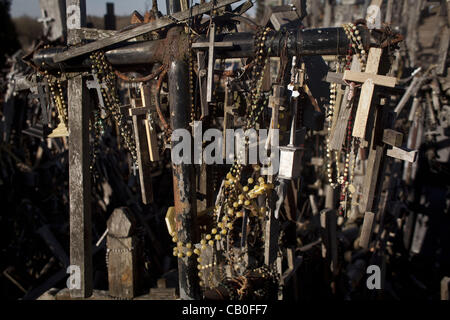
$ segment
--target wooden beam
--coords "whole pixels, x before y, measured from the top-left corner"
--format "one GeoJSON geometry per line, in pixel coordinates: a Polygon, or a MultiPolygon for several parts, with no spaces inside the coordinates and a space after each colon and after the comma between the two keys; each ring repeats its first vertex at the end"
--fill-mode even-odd
{"type": "Polygon", "coordinates": [[[392,149],[388,149],[387,151],[387,155],[391,157],[412,163],[416,161],[418,152],[417,150],[412,150],[399,148],[397,147],[393,147],[392,149]]]}
{"type": "Polygon", "coordinates": [[[448,51],[450,40],[450,33],[449,29],[446,25],[441,35],[441,39],[439,51],[439,57],[437,69],[437,74],[439,75],[443,75],[446,70],[446,63],[448,56],[448,51]]]}
{"type": "MultiPolygon", "coordinates": [[[[339,109],[339,115],[336,122],[333,133],[330,139],[330,149],[340,151],[346,137],[348,121],[351,114],[353,108],[348,107],[348,97],[350,90],[348,86],[346,86],[341,105],[339,109]]],[[[354,55],[351,68],[352,71],[360,71],[361,67],[358,59],[354,55]]]]}
{"type": "Polygon", "coordinates": [[[73,47],[62,53],[55,55],[54,62],[58,63],[77,57],[87,54],[91,52],[106,48],[118,43],[126,41],[153,31],[169,26],[176,25],[179,21],[183,21],[201,14],[210,12],[213,8],[216,9],[232,4],[241,0],[223,0],[218,2],[214,1],[211,1],[207,3],[196,5],[188,10],[174,13],[170,16],[165,16],[153,21],[124,32],[119,33],[110,37],[100,40],[78,47],[73,47]]]}
{"type": "MultiPolygon", "coordinates": [[[[374,81],[369,77],[364,83],[361,90],[361,93],[357,111],[355,117],[353,130],[352,135],[359,138],[363,139],[365,138],[367,123],[372,103],[372,99],[375,86],[374,81]]],[[[378,71],[379,66],[382,53],[382,48],[371,48],[369,54],[366,69],[366,74],[376,75],[378,71]]]]}
{"type": "Polygon", "coordinates": [[[361,228],[361,234],[359,240],[359,246],[364,249],[367,249],[369,245],[372,232],[374,224],[375,217],[375,213],[370,212],[366,212],[364,216],[364,219],[363,224],[361,228]]]}
{"type": "MultiPolygon", "coordinates": [[[[70,264],[80,267],[81,288],[72,288],[70,292],[72,297],[80,297],[85,298],[91,296],[93,287],[92,254],[92,232],[91,209],[91,181],[90,166],[89,123],[90,114],[88,90],[81,75],[68,78],[68,112],[69,134],[69,185],[70,219],[70,264]]],[[[86,0],[67,0],[67,16],[68,44],[72,45],[82,42],[76,29],[86,26],[86,0]]]]}
{"type": "Polygon", "coordinates": [[[384,76],[380,75],[365,73],[357,72],[353,72],[349,70],[345,70],[344,73],[343,77],[343,81],[350,81],[363,83],[369,79],[371,79],[375,85],[382,86],[391,87],[391,88],[395,87],[396,83],[397,83],[397,79],[393,77],[384,76]]]}
{"type": "Polygon", "coordinates": [[[326,82],[332,83],[336,83],[342,85],[347,85],[347,84],[343,79],[343,75],[342,73],[328,72],[326,79],[326,82]]]}
{"type": "Polygon", "coordinates": [[[383,137],[382,141],[384,141],[382,142],[391,146],[400,147],[401,147],[403,139],[403,134],[394,130],[390,129],[384,129],[383,137]]]}
{"type": "Polygon", "coordinates": [[[381,143],[383,131],[386,126],[385,123],[386,119],[383,114],[383,106],[376,107],[374,118],[375,120],[372,132],[371,142],[369,150],[369,153],[366,164],[366,172],[364,177],[362,189],[363,191],[359,204],[359,212],[373,212],[373,204],[377,187],[379,180],[379,172],[385,150],[386,147],[381,143]]]}

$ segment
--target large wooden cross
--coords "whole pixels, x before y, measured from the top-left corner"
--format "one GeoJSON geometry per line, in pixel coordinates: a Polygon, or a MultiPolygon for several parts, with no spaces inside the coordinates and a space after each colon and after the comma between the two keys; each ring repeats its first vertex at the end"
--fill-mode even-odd
{"type": "MultiPolygon", "coordinates": [[[[80,288],[71,288],[71,296],[85,298],[91,296],[93,291],[92,246],[91,195],[91,187],[89,137],[89,120],[90,116],[88,91],[82,75],[76,75],[68,80],[68,110],[69,132],[69,176],[70,210],[70,264],[80,267],[80,288]]],[[[86,25],[86,0],[67,0],[67,13],[68,45],[79,44],[82,40],[78,29],[86,25]]]]}
{"type": "Polygon", "coordinates": [[[372,102],[375,86],[395,87],[396,82],[396,78],[378,75],[377,74],[379,68],[382,52],[382,48],[371,48],[369,52],[365,73],[349,71],[347,69],[344,73],[343,80],[353,82],[363,83],[358,106],[354,121],[354,125],[352,135],[358,138],[365,139],[367,125],[370,111],[371,111],[372,102]]]}

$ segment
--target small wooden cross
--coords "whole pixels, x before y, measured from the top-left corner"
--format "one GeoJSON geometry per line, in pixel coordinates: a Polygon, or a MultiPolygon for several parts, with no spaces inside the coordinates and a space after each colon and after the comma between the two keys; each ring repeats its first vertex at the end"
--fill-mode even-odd
{"type": "Polygon", "coordinates": [[[269,149],[269,145],[273,142],[274,130],[278,129],[279,125],[279,111],[284,110],[286,105],[285,88],[279,85],[273,85],[273,90],[272,94],[269,98],[269,106],[272,110],[271,120],[269,129],[269,133],[266,146],[266,149],[269,149]]]}
{"type": "Polygon", "coordinates": [[[159,157],[156,132],[151,126],[147,118],[147,115],[150,109],[150,87],[147,85],[141,84],[140,88],[141,98],[131,98],[131,107],[128,111],[133,120],[137,154],[142,200],[144,204],[147,204],[153,202],[152,182],[151,171],[151,161],[159,161],[159,157]]]}
{"type": "MultiPolygon", "coordinates": [[[[214,49],[218,47],[223,48],[229,48],[233,46],[233,42],[225,42],[215,43],[215,31],[216,27],[214,22],[211,21],[209,31],[209,42],[205,43],[193,43],[191,48],[208,48],[208,68],[207,72],[206,95],[206,102],[208,103],[212,102],[212,98],[214,75],[214,64],[215,60],[214,55],[214,49]]],[[[199,71],[200,73],[200,66],[199,71]]]]}

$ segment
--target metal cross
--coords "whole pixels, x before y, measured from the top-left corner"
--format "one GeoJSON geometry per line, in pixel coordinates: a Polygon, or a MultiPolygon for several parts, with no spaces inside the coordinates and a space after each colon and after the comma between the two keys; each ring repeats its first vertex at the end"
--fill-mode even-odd
{"type": "Polygon", "coordinates": [[[93,76],[94,80],[90,80],[86,81],[87,88],[90,89],[95,89],[97,93],[101,112],[101,117],[104,118],[106,117],[106,113],[105,108],[103,97],[101,90],[102,88],[106,90],[106,86],[104,83],[100,84],[99,80],[96,74],[95,73],[91,76],[93,76]]]}
{"type": "Polygon", "coordinates": [[[209,31],[209,42],[205,43],[195,43],[191,46],[194,48],[203,48],[208,47],[208,62],[207,85],[206,100],[208,103],[212,102],[213,78],[214,80],[214,61],[215,63],[214,54],[214,47],[228,48],[233,46],[233,42],[225,42],[215,43],[215,32],[216,28],[214,22],[211,21],[209,31]]]}

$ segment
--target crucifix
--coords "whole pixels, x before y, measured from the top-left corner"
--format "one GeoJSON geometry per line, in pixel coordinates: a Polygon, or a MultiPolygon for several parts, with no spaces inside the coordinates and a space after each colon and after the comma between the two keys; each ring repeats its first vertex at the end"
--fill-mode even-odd
{"type": "MultiPolygon", "coordinates": [[[[385,127],[386,120],[383,120],[383,106],[378,106],[376,110],[372,110],[374,90],[376,86],[395,87],[397,79],[377,74],[382,56],[382,49],[378,48],[370,48],[366,70],[364,73],[346,70],[342,77],[342,81],[354,83],[363,83],[354,121],[352,136],[360,139],[363,143],[363,147],[369,147],[369,155],[366,162],[366,172],[363,180],[363,184],[362,188],[363,192],[359,204],[359,210],[365,214],[364,222],[362,227],[360,239],[360,246],[366,249],[369,243],[375,217],[373,210],[373,205],[376,189],[380,179],[381,168],[383,155],[399,158],[409,161],[415,161],[415,152],[401,148],[402,138],[401,134],[385,127]],[[371,143],[365,142],[370,139],[366,138],[368,125],[373,129],[371,143]],[[369,123],[369,119],[375,119],[373,124],[369,123]]],[[[340,142],[333,147],[340,149],[342,145],[340,142]]],[[[341,113],[346,110],[341,109],[341,113]]],[[[351,111],[347,111],[349,116],[351,111]]],[[[336,127],[335,133],[339,127],[336,127]]]]}
{"type": "Polygon", "coordinates": [[[204,70],[205,64],[205,58],[204,53],[199,52],[197,56],[198,61],[199,65],[199,82],[201,101],[202,117],[209,115],[208,104],[212,102],[213,85],[214,77],[214,65],[215,61],[214,50],[216,48],[229,48],[233,46],[233,42],[220,42],[216,43],[215,40],[216,27],[214,22],[211,21],[209,29],[209,42],[203,43],[194,43],[191,48],[208,48],[208,63],[206,75],[204,70]],[[205,75],[207,76],[206,83],[206,93],[205,90],[205,83],[204,79],[205,75]],[[206,99],[203,97],[206,96],[206,99]]]}
{"type": "Polygon", "coordinates": [[[106,110],[102,93],[102,89],[106,89],[107,87],[105,83],[100,84],[99,80],[96,73],[93,73],[93,80],[88,80],[86,81],[86,85],[88,89],[95,89],[97,93],[100,110],[101,114],[101,118],[105,119],[106,117],[106,110]]]}
{"type": "Polygon", "coordinates": [[[141,98],[131,98],[131,108],[128,110],[133,122],[137,153],[137,157],[141,190],[141,194],[143,203],[146,204],[153,202],[153,193],[151,171],[152,161],[159,161],[159,156],[157,140],[155,128],[152,127],[147,116],[149,114],[151,102],[150,97],[150,86],[142,83],[140,85],[141,98]]]}
{"type": "Polygon", "coordinates": [[[394,88],[397,81],[396,78],[378,75],[377,74],[382,53],[382,48],[371,48],[369,52],[366,69],[365,73],[349,71],[347,69],[344,73],[343,80],[362,83],[361,93],[354,121],[352,136],[362,139],[365,139],[366,129],[372,103],[372,99],[375,88],[375,85],[394,88]]]}

